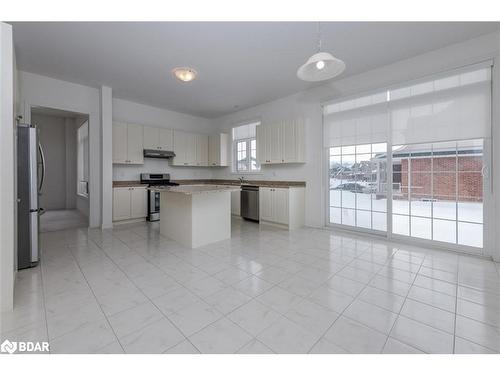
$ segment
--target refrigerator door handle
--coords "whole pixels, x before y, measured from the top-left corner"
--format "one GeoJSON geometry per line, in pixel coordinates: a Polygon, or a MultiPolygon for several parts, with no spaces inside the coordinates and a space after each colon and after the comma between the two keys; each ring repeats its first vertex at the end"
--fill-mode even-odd
{"type": "Polygon", "coordinates": [[[39,151],[41,158],[41,166],[42,168],[40,181],[39,186],[39,190],[40,194],[42,189],[45,177],[46,170],[45,169],[45,158],[43,149],[41,143],[39,143],[38,146],[39,151]]]}

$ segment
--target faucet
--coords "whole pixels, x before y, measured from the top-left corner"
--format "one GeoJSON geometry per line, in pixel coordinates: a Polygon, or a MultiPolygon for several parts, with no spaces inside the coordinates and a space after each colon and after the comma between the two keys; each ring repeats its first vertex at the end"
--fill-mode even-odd
{"type": "Polygon", "coordinates": [[[240,185],[241,184],[245,183],[245,181],[244,177],[239,177],[238,180],[240,181],[240,185]]]}

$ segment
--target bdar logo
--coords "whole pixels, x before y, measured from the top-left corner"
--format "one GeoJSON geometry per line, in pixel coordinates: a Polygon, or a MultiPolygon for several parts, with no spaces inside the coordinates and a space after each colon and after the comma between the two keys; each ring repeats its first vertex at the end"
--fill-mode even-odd
{"type": "Polygon", "coordinates": [[[6,353],[13,354],[17,349],[17,342],[12,342],[8,340],[5,340],[0,346],[0,351],[6,353]]]}

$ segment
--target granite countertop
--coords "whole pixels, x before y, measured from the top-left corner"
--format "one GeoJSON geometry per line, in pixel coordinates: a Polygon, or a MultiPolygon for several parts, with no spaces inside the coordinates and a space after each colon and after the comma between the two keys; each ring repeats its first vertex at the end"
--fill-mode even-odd
{"type": "Polygon", "coordinates": [[[153,187],[149,187],[148,190],[159,192],[166,192],[179,193],[187,195],[210,193],[228,192],[235,191],[239,191],[240,187],[235,186],[221,185],[215,185],[200,184],[196,185],[185,185],[173,186],[153,187]]]}
{"type": "MultiPolygon", "coordinates": [[[[239,180],[225,179],[182,179],[180,180],[171,180],[181,185],[225,185],[234,186],[249,185],[263,187],[288,188],[291,187],[306,187],[306,181],[283,181],[261,180],[245,180],[242,185],[239,180]]],[[[123,187],[146,186],[146,185],[140,183],[140,181],[113,181],[113,187],[123,187]]]]}
{"type": "Polygon", "coordinates": [[[143,184],[139,181],[113,181],[113,187],[147,187],[147,184],[143,184]]]}
{"type": "Polygon", "coordinates": [[[306,187],[306,181],[284,181],[262,180],[244,180],[243,184],[239,180],[223,179],[207,179],[205,180],[174,180],[172,181],[181,184],[179,185],[192,184],[199,184],[222,185],[229,185],[234,186],[249,185],[263,187],[290,188],[288,187],[306,187]]]}

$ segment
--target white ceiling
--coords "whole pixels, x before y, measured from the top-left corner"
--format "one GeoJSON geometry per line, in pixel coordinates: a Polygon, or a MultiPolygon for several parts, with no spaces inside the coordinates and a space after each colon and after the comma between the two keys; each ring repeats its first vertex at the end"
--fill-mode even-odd
{"type": "MultiPolygon", "coordinates": [[[[141,22],[103,23],[13,23],[18,69],[96,87],[107,85],[113,87],[113,96],[185,113],[211,118],[270,101],[316,85],[300,81],[296,76],[296,70],[316,49],[317,24],[308,22],[236,23],[178,23],[168,22],[146,23],[141,22]],[[170,73],[171,69],[180,66],[188,66],[198,70],[199,76],[194,82],[183,84],[175,80],[170,73]]],[[[453,23],[390,23],[332,22],[322,24],[323,36],[323,49],[344,60],[348,68],[341,77],[349,76],[467,39],[498,30],[498,23],[463,22],[453,23]]]]}

